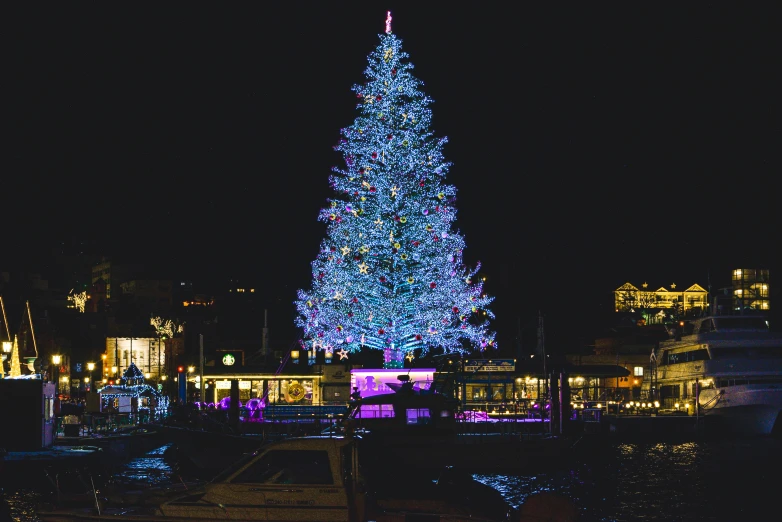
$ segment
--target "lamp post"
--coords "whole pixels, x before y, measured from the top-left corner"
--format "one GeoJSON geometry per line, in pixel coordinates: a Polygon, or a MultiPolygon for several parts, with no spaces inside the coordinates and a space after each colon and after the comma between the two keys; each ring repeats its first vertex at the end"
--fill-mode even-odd
{"type": "Polygon", "coordinates": [[[61,355],[52,355],[52,363],[54,367],[53,370],[53,380],[56,384],[57,388],[57,394],[59,395],[60,388],[59,377],[59,367],[61,363],[62,359],[61,355]]]}
{"type": "MultiPolygon", "coordinates": [[[[89,381],[86,381],[90,383],[94,382],[93,379],[93,372],[95,368],[95,363],[91,362],[87,362],[87,368],[89,372],[89,381]]],[[[92,384],[90,384],[88,391],[92,391],[91,388],[92,384]]]]}
{"type": "Polygon", "coordinates": [[[2,341],[2,353],[0,356],[0,377],[4,377],[5,374],[3,366],[4,362],[2,362],[10,357],[8,354],[12,351],[13,343],[10,341],[2,341]]]}
{"type": "MultiPolygon", "coordinates": [[[[186,384],[188,381],[189,382],[190,375],[195,371],[195,367],[193,366],[188,366],[187,371],[186,384]]],[[[186,386],[185,391],[186,389],[186,394],[188,394],[188,386],[187,384],[184,386],[186,386]]]]}

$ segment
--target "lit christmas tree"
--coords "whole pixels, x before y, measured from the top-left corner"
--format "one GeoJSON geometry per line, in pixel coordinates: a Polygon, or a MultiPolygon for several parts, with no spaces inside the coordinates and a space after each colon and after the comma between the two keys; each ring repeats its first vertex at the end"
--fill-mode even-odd
{"type": "Polygon", "coordinates": [[[358,99],[358,116],[350,127],[341,130],[342,137],[335,149],[344,155],[345,168],[335,167],[329,181],[336,194],[318,216],[327,226],[327,235],[313,264],[312,290],[298,292],[296,325],[304,329],[303,349],[335,352],[343,359],[363,346],[384,351],[384,368],[402,368],[406,357],[411,361],[416,350],[419,357],[434,349],[438,353],[460,353],[495,348],[495,334],[489,330],[488,320],[495,317],[487,307],[493,299],[483,294],[482,281],[475,277],[481,264],[469,269],[463,262],[464,239],[454,227],[456,188],[444,182],[450,164],[443,159],[442,148],[448,139],[434,137],[430,129],[431,99],[421,92],[422,82],[411,74],[412,67],[401,47],[401,41],[392,33],[390,12],[378,48],[370,55],[365,84],[352,87],[358,99]]]}
{"type": "Polygon", "coordinates": [[[18,338],[15,334],[13,345],[10,364],[10,368],[9,377],[14,378],[21,376],[21,367],[20,363],[18,342],[18,338]]]}

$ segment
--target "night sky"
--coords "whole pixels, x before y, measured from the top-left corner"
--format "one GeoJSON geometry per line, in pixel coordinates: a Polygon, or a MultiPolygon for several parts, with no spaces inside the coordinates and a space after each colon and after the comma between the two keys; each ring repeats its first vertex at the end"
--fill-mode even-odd
{"type": "Polygon", "coordinates": [[[0,191],[5,218],[0,265],[43,263],[52,244],[86,242],[114,257],[149,251],[149,265],[196,283],[237,277],[254,283],[272,302],[285,303],[282,328],[293,328],[295,289],[310,285],[310,269],[326,227],[315,218],[329,196],[328,175],[342,157],[331,149],[357,114],[351,85],[363,82],[367,56],[377,46],[387,9],[425,91],[432,99],[434,135],[449,137],[444,156],[453,163],[448,180],[458,188],[457,226],[466,238],[465,261],[482,262],[494,303],[499,344],[513,345],[518,325],[530,326],[540,310],[552,326],[549,338],[570,339],[611,307],[612,290],[627,281],[658,286],[727,285],[732,268],[772,268],[772,277],[779,272],[779,211],[772,203],[779,192],[779,123],[778,38],[769,4],[700,3],[684,5],[567,4],[545,7],[443,2],[292,2],[240,4],[193,3],[36,5],[6,16],[4,165],[0,191]]]}

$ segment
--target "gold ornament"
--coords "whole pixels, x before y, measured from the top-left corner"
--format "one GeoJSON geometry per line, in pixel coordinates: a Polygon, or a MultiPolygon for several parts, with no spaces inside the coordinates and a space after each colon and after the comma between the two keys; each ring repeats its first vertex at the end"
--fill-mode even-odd
{"type": "Polygon", "coordinates": [[[305,395],[305,390],[303,386],[297,382],[293,382],[288,388],[288,394],[292,401],[297,402],[303,399],[305,395]]]}

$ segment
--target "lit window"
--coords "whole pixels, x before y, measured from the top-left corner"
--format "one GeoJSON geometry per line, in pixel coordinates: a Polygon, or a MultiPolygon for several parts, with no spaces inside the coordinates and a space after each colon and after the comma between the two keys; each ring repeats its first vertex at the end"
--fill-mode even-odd
{"type": "Polygon", "coordinates": [[[635,366],[634,369],[634,376],[639,377],[643,377],[644,372],[642,366],[635,366]]]}

